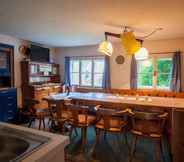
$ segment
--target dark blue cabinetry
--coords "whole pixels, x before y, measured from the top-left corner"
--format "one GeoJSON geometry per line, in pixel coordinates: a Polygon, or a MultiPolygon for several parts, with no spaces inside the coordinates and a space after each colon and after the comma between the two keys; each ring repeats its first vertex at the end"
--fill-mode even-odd
{"type": "Polygon", "coordinates": [[[17,111],[17,92],[15,88],[10,88],[8,89],[0,90],[0,121],[9,122],[13,120],[14,119],[15,119],[17,111]]]}

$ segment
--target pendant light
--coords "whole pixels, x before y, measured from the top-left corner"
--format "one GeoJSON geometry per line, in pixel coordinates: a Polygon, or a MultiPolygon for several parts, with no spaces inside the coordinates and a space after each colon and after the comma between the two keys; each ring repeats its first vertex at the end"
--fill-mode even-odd
{"type": "Polygon", "coordinates": [[[107,40],[107,36],[105,33],[105,40],[100,43],[99,46],[98,51],[106,55],[111,56],[112,56],[113,50],[113,48],[111,42],[107,40]]]}
{"type": "Polygon", "coordinates": [[[122,34],[118,34],[109,32],[105,32],[105,40],[100,43],[99,46],[98,51],[106,55],[111,56],[112,56],[113,50],[113,48],[111,42],[107,40],[107,36],[115,37],[121,39],[122,44],[125,49],[127,55],[135,55],[135,59],[138,60],[145,60],[149,58],[149,54],[148,50],[144,47],[142,45],[144,40],[149,37],[156,33],[158,31],[163,29],[161,28],[157,28],[147,35],[141,38],[141,40],[136,38],[131,27],[125,26],[122,34]]]}
{"type": "Polygon", "coordinates": [[[145,60],[149,58],[149,54],[147,49],[143,47],[142,47],[136,52],[135,52],[134,56],[135,54],[135,59],[138,60],[145,60]]]}
{"type": "Polygon", "coordinates": [[[149,54],[148,50],[144,47],[142,46],[143,44],[143,40],[138,39],[138,40],[140,43],[141,44],[141,48],[136,52],[134,54],[136,60],[147,60],[149,58],[149,54]]]}

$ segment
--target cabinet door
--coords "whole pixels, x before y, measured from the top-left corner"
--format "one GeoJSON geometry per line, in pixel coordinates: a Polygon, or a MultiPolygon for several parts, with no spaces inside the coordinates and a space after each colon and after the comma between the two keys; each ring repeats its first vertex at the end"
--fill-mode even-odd
{"type": "Polygon", "coordinates": [[[4,121],[4,110],[3,109],[5,104],[4,101],[5,103],[4,99],[4,98],[1,92],[0,93],[0,121],[4,121]]]}
{"type": "Polygon", "coordinates": [[[10,89],[8,90],[4,90],[0,92],[0,97],[2,101],[2,107],[0,111],[1,111],[1,121],[6,121],[4,122],[13,121],[11,120],[15,119],[17,111],[17,100],[16,89],[10,89]]]}

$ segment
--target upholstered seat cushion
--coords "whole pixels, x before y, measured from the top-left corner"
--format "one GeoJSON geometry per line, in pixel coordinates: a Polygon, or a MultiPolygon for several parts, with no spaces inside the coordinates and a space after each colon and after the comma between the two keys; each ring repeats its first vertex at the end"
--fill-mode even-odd
{"type": "Polygon", "coordinates": [[[70,119],[72,115],[71,112],[67,111],[62,111],[61,117],[64,119],[70,119]]]}
{"type": "Polygon", "coordinates": [[[71,124],[76,126],[76,127],[80,126],[78,127],[83,126],[81,127],[85,126],[88,126],[94,124],[96,120],[96,117],[92,115],[80,114],[76,117],[71,117],[70,120],[71,124]]]}
{"type": "Polygon", "coordinates": [[[140,121],[136,121],[131,131],[133,133],[138,135],[153,136],[158,137],[156,136],[160,137],[162,133],[162,131],[160,130],[162,130],[160,125],[159,122],[155,121],[146,121],[148,120],[144,121],[142,120],[140,121]]]}
{"type": "Polygon", "coordinates": [[[103,129],[109,131],[113,131],[117,132],[121,131],[123,127],[125,127],[127,123],[120,118],[114,119],[116,118],[112,119],[114,118],[106,119],[108,120],[104,121],[103,117],[99,122],[96,123],[96,128],[101,129],[103,129]]]}
{"type": "Polygon", "coordinates": [[[96,117],[92,115],[87,115],[87,118],[86,115],[82,114],[81,113],[78,117],[79,123],[81,124],[85,124],[89,125],[93,124],[96,120],[96,117]],[[87,120],[86,121],[86,119],[87,119],[87,120]]]}

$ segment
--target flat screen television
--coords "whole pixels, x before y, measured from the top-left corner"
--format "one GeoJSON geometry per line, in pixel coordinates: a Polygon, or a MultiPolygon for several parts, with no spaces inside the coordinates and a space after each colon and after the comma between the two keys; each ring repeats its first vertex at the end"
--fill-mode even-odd
{"type": "Polygon", "coordinates": [[[49,48],[45,48],[40,46],[35,45],[31,45],[30,50],[30,59],[31,61],[40,62],[49,62],[50,60],[50,52],[49,48]]]}

